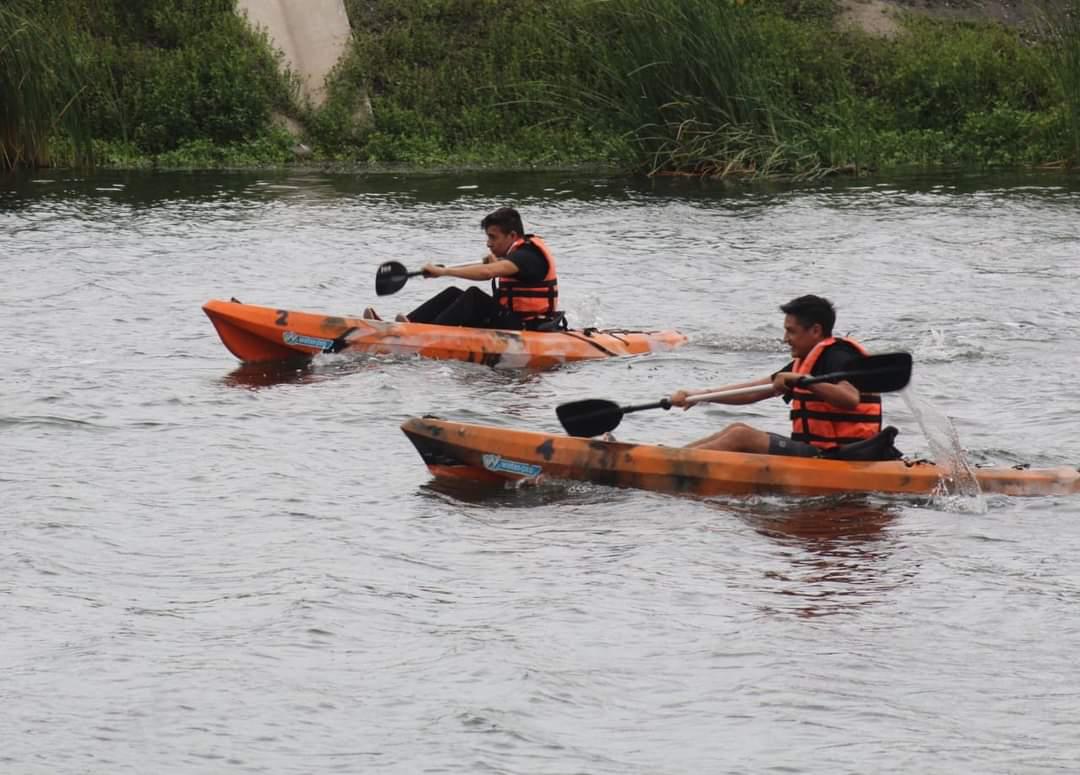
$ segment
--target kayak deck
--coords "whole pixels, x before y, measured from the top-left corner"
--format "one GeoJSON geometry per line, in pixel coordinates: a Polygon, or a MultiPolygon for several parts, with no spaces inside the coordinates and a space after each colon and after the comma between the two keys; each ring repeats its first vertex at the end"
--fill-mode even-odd
{"type": "Polygon", "coordinates": [[[684,344],[687,337],[676,331],[600,331],[592,329],[546,332],[482,329],[342,317],[248,305],[236,301],[211,300],[202,306],[224,345],[245,364],[310,358],[319,353],[338,352],[363,352],[376,354],[411,355],[444,360],[459,360],[507,368],[550,368],[564,363],[669,350],[684,344]]]}
{"type": "MultiPolygon", "coordinates": [[[[427,418],[410,418],[401,426],[434,476],[496,482],[541,476],[584,481],[611,486],[707,496],[727,494],[782,493],[808,495],[861,492],[908,494],[931,494],[938,490],[946,474],[928,461],[859,462],[727,452],[613,442],[427,418]]],[[[1080,494],[1080,470],[1064,467],[1051,469],[1024,470],[1012,468],[977,469],[976,475],[983,492],[1020,496],[1080,494]]]]}

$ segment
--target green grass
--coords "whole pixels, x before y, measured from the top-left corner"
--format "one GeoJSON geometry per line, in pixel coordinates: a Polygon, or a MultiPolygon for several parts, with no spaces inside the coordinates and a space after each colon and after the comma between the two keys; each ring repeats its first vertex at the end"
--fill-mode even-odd
{"type": "Polygon", "coordinates": [[[340,69],[331,95],[353,95],[365,89],[370,95],[376,123],[362,132],[344,130],[341,120],[316,124],[315,147],[330,153],[364,160],[435,164],[480,160],[522,166],[604,160],[614,152],[622,155],[622,142],[600,116],[581,113],[554,99],[549,84],[576,78],[591,68],[592,52],[571,37],[557,39],[549,35],[551,23],[566,13],[580,14],[568,0],[534,3],[510,0],[402,0],[392,3],[354,2],[348,5],[355,32],[352,52],[340,69]]]}
{"type": "Polygon", "coordinates": [[[74,160],[85,164],[90,156],[91,134],[86,120],[85,83],[78,53],[73,45],[72,36],[40,18],[38,4],[25,0],[17,0],[0,7],[0,166],[11,168],[21,165],[40,165],[49,162],[50,142],[57,134],[64,138],[74,160]]]}
{"type": "Polygon", "coordinates": [[[1060,91],[1060,108],[1057,115],[1057,131],[1061,139],[1063,163],[1076,164],[1080,159],[1080,3],[1075,0],[1065,0],[1058,2],[1047,1],[1044,7],[1042,30],[1047,40],[1048,66],[1053,82],[1060,91]]]}
{"type": "Polygon", "coordinates": [[[577,111],[605,115],[605,121],[631,140],[640,167],[648,172],[690,171],[702,174],[754,173],[767,174],[784,165],[790,115],[786,98],[755,60],[764,47],[751,13],[741,6],[709,0],[612,0],[598,7],[588,25],[555,31],[552,36],[569,42],[574,35],[595,57],[586,78],[570,83],[551,82],[551,93],[559,95],[577,111]],[[588,30],[588,36],[581,40],[581,29],[588,30]]]}
{"type": "MultiPolygon", "coordinates": [[[[23,11],[20,26],[0,26],[0,40],[9,41],[0,65],[5,71],[3,105],[25,126],[19,136],[34,135],[34,148],[41,148],[57,125],[67,128],[67,141],[54,144],[62,159],[88,157],[91,149],[126,148],[122,155],[106,152],[101,161],[139,157],[150,163],[217,158],[267,158],[266,152],[250,149],[274,144],[273,111],[295,112],[296,83],[279,69],[280,63],[264,37],[254,32],[235,12],[235,0],[139,0],[19,0],[23,11]]],[[[12,14],[0,8],[0,25],[12,14]]],[[[9,161],[19,161],[20,154],[7,153],[9,161]]]]}
{"type": "Polygon", "coordinates": [[[346,0],[355,35],[348,54],[335,70],[324,108],[300,104],[295,78],[279,74],[280,63],[266,40],[235,15],[235,0],[8,0],[0,12],[0,162],[11,164],[96,158],[111,165],[208,166],[288,164],[293,143],[271,120],[275,112],[302,119],[314,163],[500,166],[515,168],[601,163],[650,174],[810,178],[839,171],[859,173],[902,168],[1034,166],[1080,160],[1080,11],[1075,0],[1052,0],[1040,38],[995,25],[933,20],[909,13],[894,40],[837,30],[837,0],[407,0],[346,0]],[[369,96],[374,118],[365,124],[354,119],[369,96]]]}
{"type": "Polygon", "coordinates": [[[540,5],[517,0],[403,0],[375,15],[359,0],[352,12],[361,19],[356,48],[338,83],[345,93],[367,87],[374,105],[375,126],[350,136],[328,130],[321,140],[337,156],[432,165],[474,156],[486,146],[496,158],[507,153],[524,165],[541,158],[570,160],[600,157],[649,174],[763,177],[813,177],[834,172],[951,165],[991,166],[1039,165],[1063,153],[1062,126],[1071,119],[1048,67],[1051,49],[1022,39],[1018,32],[997,26],[905,17],[903,33],[891,41],[835,28],[836,4],[830,0],[769,0],[745,3],[710,0],[558,0],[540,5]]]}

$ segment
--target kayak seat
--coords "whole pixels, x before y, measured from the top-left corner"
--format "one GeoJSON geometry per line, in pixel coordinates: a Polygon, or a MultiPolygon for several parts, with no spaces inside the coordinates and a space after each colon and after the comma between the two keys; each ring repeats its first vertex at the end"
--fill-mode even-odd
{"type": "Polygon", "coordinates": [[[534,320],[525,321],[525,330],[543,332],[549,332],[566,331],[568,328],[565,311],[556,311],[552,315],[534,320]]]}
{"type": "Polygon", "coordinates": [[[871,438],[825,450],[820,457],[828,459],[854,461],[878,461],[895,460],[901,458],[903,454],[893,445],[899,430],[892,426],[888,426],[871,438]]]}

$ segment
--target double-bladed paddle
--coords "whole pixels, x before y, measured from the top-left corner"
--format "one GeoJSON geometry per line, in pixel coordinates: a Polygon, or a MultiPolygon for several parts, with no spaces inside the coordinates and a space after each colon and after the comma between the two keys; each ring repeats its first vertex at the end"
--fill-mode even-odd
{"type": "MultiPolygon", "coordinates": [[[[423,270],[410,271],[401,263],[397,261],[388,261],[380,265],[377,270],[375,281],[376,295],[381,296],[396,293],[405,285],[409,278],[426,274],[423,270]]],[[[454,266],[467,266],[463,264],[454,266]]]]}
{"type": "MultiPolygon", "coordinates": [[[[805,377],[795,382],[795,387],[805,387],[816,383],[848,381],[862,393],[885,393],[903,389],[910,380],[912,365],[911,354],[904,352],[863,356],[851,369],[812,377],[805,377]]],[[[589,437],[600,435],[616,428],[625,414],[655,408],[670,409],[672,405],[668,397],[656,402],[623,407],[611,401],[600,399],[588,399],[566,403],[557,407],[556,412],[560,422],[570,436],[589,437]]],[[[752,394],[766,389],[768,385],[755,385],[693,396],[688,399],[692,404],[721,398],[752,394]]]]}
{"type": "Polygon", "coordinates": [[[375,284],[376,294],[381,296],[395,293],[405,285],[409,278],[423,274],[422,270],[410,271],[401,263],[397,261],[388,261],[379,266],[376,273],[375,284]]]}

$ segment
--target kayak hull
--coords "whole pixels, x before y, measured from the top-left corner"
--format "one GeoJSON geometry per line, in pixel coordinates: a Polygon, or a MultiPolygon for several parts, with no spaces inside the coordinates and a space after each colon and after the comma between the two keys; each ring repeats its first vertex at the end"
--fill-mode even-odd
{"type": "Polygon", "coordinates": [[[262,307],[233,301],[211,300],[202,306],[226,347],[241,361],[251,363],[304,359],[326,352],[358,352],[474,362],[496,367],[544,369],[571,362],[641,354],[672,349],[686,343],[686,337],[677,331],[638,332],[634,331],[584,331],[542,332],[483,329],[360,319],[262,307]]]}
{"type": "MultiPolygon", "coordinates": [[[[933,463],[903,461],[857,462],[725,452],[595,440],[514,429],[446,421],[433,418],[411,418],[401,426],[435,477],[493,482],[544,477],[585,481],[611,486],[707,496],[779,493],[783,494],[816,495],[861,492],[908,494],[931,494],[938,490],[945,474],[933,463]]],[[[1032,496],[1080,493],[1080,470],[1064,467],[1055,469],[1025,470],[1010,468],[977,469],[976,475],[983,492],[1018,496],[1032,496]]]]}

